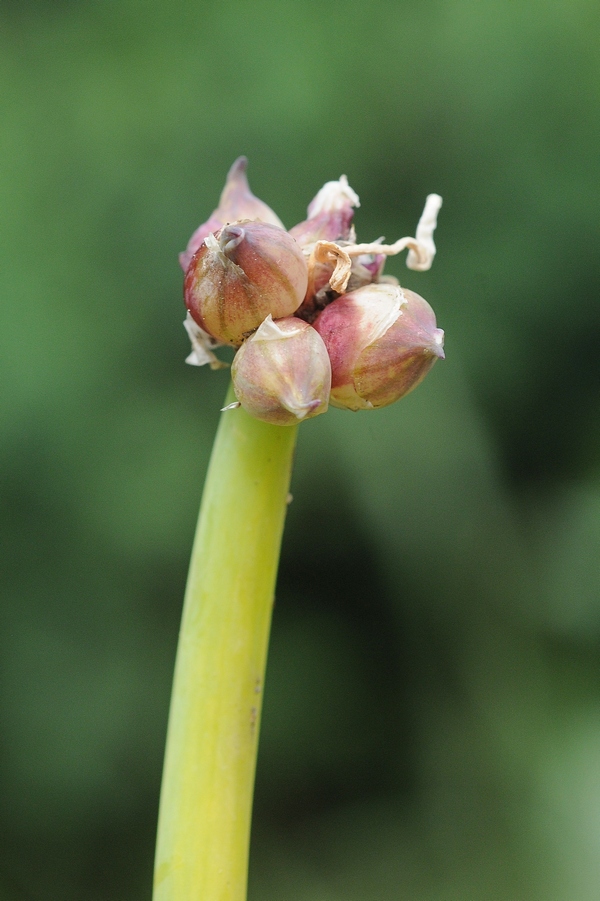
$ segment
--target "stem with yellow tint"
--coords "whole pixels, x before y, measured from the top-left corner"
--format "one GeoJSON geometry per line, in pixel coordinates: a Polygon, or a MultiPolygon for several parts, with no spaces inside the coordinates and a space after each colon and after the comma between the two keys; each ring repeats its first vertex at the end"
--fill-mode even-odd
{"type": "Polygon", "coordinates": [[[222,414],[208,472],[190,567],[176,664],[161,795],[155,868],[154,901],[246,901],[250,824],[263,685],[275,583],[289,487],[297,426],[283,427],[257,421],[240,409],[222,414]]]}

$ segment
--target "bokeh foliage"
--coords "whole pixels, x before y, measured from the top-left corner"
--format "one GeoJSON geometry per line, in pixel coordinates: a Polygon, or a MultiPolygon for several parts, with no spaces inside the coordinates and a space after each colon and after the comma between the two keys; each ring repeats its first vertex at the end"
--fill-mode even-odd
{"type": "Polygon", "coordinates": [[[598,176],[600,7],[592,0],[441,0],[333,3],[256,0],[251,3],[1,0],[0,5],[0,369],[0,519],[3,583],[0,620],[0,900],[135,901],[149,898],[155,822],[171,675],[187,564],[203,477],[228,376],[186,368],[178,250],[215,205],[228,166],[240,152],[249,155],[251,186],[291,227],[321,184],[345,171],[363,201],[356,220],[361,239],[412,234],[427,192],[443,194],[435,268],[422,276],[395,260],[387,268],[432,303],[447,334],[447,358],[409,398],[377,415],[332,412],[302,426],[274,620],[259,764],[250,901],[484,901],[596,901],[600,882],[600,515],[598,176]]]}

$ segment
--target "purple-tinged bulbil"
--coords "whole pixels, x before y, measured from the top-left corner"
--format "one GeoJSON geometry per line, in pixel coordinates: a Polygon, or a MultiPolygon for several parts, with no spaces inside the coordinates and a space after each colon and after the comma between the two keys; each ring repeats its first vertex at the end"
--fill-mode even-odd
{"type": "Polygon", "coordinates": [[[219,205],[213,212],[207,221],[198,227],[189,240],[186,250],[178,256],[181,267],[185,274],[194,254],[199,249],[207,235],[215,232],[225,225],[242,219],[257,220],[284,228],[283,224],[270,207],[258,198],[254,196],[250,190],[246,174],[247,164],[247,157],[241,156],[232,165],[227,176],[226,183],[221,195],[219,205]]]}
{"type": "Polygon", "coordinates": [[[290,229],[290,232],[302,247],[312,244],[318,240],[333,241],[349,241],[352,233],[351,226],[353,215],[353,209],[360,205],[359,198],[349,185],[346,176],[342,175],[338,181],[332,181],[325,184],[308,206],[308,218],[290,229]]]}
{"type": "Polygon", "coordinates": [[[364,287],[335,299],[316,319],[314,326],[325,342],[332,366],[332,387],[330,400],[332,405],[352,410],[371,409],[386,406],[403,397],[420,383],[438,358],[444,358],[443,345],[444,333],[437,326],[433,311],[427,302],[414,292],[388,283],[364,287]]]}
{"type": "Polygon", "coordinates": [[[293,316],[275,321],[269,316],[238,350],[232,365],[232,379],[236,397],[246,411],[256,418],[278,425],[292,425],[327,411],[331,382],[331,368],[326,348],[320,336],[310,325],[293,316]]]}
{"type": "Polygon", "coordinates": [[[285,230],[276,226],[254,221],[240,221],[208,235],[192,259],[186,273],[184,288],[185,303],[194,321],[208,334],[222,343],[239,346],[247,335],[254,331],[270,313],[275,319],[289,316],[297,310],[305,295],[308,281],[308,271],[306,259],[296,242],[285,230]]]}

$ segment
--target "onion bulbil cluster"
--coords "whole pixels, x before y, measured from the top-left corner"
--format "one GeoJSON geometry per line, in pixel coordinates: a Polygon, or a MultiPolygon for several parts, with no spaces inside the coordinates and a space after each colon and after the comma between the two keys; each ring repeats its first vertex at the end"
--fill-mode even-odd
{"type": "Polygon", "coordinates": [[[184,294],[188,315],[185,325],[192,341],[192,352],[186,362],[218,368],[223,365],[214,354],[214,349],[225,344],[237,348],[231,371],[237,402],[256,418],[279,425],[290,425],[323,413],[331,405],[355,411],[386,406],[401,398],[419,384],[438,358],[443,358],[443,331],[437,327],[434,311],[423,298],[382,274],[386,256],[408,249],[407,266],[418,271],[430,268],[435,252],[433,237],[441,197],[430,194],[414,238],[403,238],[393,244],[357,244],[352,223],[354,209],[360,202],[344,177],[326,184],[308,207],[308,219],[286,232],[274,212],[250,192],[245,172],[246,160],[240,157],[230,170],[220,203],[207,222],[197,228],[180,260],[185,273],[184,294]]]}

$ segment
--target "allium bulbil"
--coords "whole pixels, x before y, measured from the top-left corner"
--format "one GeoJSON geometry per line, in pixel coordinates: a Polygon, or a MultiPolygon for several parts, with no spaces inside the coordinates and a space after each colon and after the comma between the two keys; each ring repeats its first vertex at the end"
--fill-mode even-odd
{"type": "Polygon", "coordinates": [[[270,315],[253,334],[245,341],[236,354],[232,367],[232,377],[235,394],[242,406],[256,418],[279,425],[291,425],[327,411],[331,382],[331,367],[326,347],[318,332],[304,321],[296,317],[284,318],[274,322],[270,315]]]}
{"type": "Polygon", "coordinates": [[[194,254],[200,247],[207,236],[231,222],[243,219],[257,220],[284,228],[283,224],[274,212],[262,201],[254,196],[250,190],[246,175],[247,159],[242,156],[234,162],[228,173],[225,186],[221,194],[219,205],[213,212],[208,220],[197,228],[189,240],[186,250],[179,255],[179,260],[181,267],[185,273],[194,254]]]}
{"type": "Polygon", "coordinates": [[[421,382],[437,359],[443,359],[443,331],[437,328],[433,310],[423,298],[411,291],[389,284],[372,284],[337,298],[325,308],[314,323],[327,348],[332,368],[331,404],[351,410],[370,409],[389,405],[404,396],[421,382]]]}
{"type": "Polygon", "coordinates": [[[219,205],[207,222],[197,228],[180,260],[185,273],[186,328],[193,345],[187,363],[223,367],[213,350],[226,343],[238,348],[232,372],[237,401],[254,417],[287,426],[326,411],[328,403],[350,410],[372,409],[392,404],[417,386],[438,359],[443,359],[443,334],[427,301],[383,274],[386,257],[408,249],[407,267],[420,272],[430,268],[436,252],[433,235],[442,201],[438,194],[429,195],[415,234],[387,245],[380,241],[357,244],[352,221],[359,199],[344,176],[323,186],[309,206],[307,219],[286,232],[275,213],[251,193],[245,174],[246,160],[242,156],[231,168],[219,205]]]}
{"type": "Polygon", "coordinates": [[[224,343],[238,346],[270,315],[281,318],[291,315],[298,309],[305,295],[308,282],[308,269],[306,260],[295,240],[282,228],[258,221],[242,220],[208,235],[192,258],[185,275],[184,294],[186,305],[194,321],[212,337],[224,343]]]}

